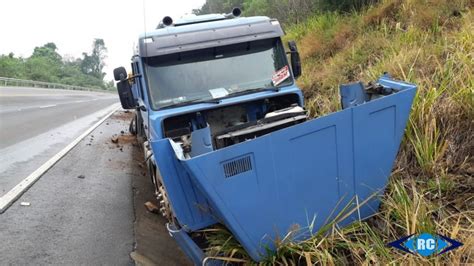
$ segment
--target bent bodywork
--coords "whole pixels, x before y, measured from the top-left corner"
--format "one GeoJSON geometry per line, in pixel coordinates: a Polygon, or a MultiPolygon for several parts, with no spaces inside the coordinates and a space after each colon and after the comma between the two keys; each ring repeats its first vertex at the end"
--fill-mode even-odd
{"type": "Polygon", "coordinates": [[[204,228],[216,223],[221,223],[229,229],[254,260],[259,261],[266,252],[275,248],[275,240],[284,238],[290,231],[299,228],[294,240],[303,240],[329,222],[345,207],[359,208],[342,221],[341,225],[373,215],[377,210],[400,145],[416,91],[415,85],[393,80],[386,74],[377,81],[378,92],[371,91],[358,84],[340,86],[343,110],[324,116],[293,125],[219,149],[212,149],[212,144],[206,133],[198,133],[193,143],[201,143],[202,148],[192,156],[185,156],[182,147],[169,138],[151,141],[154,159],[178,224],[169,224],[170,232],[182,245],[187,254],[202,261],[205,257],[186,233],[204,228]]]}

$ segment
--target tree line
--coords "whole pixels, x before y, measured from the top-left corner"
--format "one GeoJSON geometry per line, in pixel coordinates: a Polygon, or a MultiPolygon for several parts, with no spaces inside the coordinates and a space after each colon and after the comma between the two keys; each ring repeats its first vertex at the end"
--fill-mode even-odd
{"type": "Polygon", "coordinates": [[[349,12],[356,10],[359,10],[365,6],[377,2],[377,0],[207,0],[201,8],[193,10],[193,13],[197,15],[215,13],[230,13],[233,7],[239,7],[243,10],[243,14],[247,16],[263,15],[278,19],[281,23],[288,24],[296,24],[301,22],[314,13],[320,11],[349,12]]]}
{"type": "Polygon", "coordinates": [[[88,53],[84,52],[81,58],[65,57],[61,56],[58,52],[58,48],[55,43],[51,42],[39,47],[35,47],[31,56],[27,58],[17,57],[12,53],[5,55],[0,55],[0,77],[5,77],[65,84],[104,89],[109,88],[111,84],[107,84],[103,81],[105,74],[103,71],[105,65],[104,61],[108,52],[103,39],[94,39],[92,46],[92,50],[88,53]]]}

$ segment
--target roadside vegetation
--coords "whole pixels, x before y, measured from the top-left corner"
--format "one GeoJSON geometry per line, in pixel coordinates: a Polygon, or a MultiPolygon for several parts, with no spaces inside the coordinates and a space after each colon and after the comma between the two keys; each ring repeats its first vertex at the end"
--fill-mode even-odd
{"type": "Polygon", "coordinates": [[[12,53],[5,55],[0,55],[0,77],[14,78],[19,79],[48,82],[92,88],[101,89],[108,89],[113,87],[113,83],[104,83],[103,79],[106,73],[103,73],[104,61],[106,57],[107,49],[102,39],[95,39],[92,45],[92,50],[89,54],[84,52],[82,58],[64,57],[59,54],[56,44],[52,43],[48,43],[39,47],[35,47],[31,56],[27,58],[17,57],[12,53]]]}
{"type": "MultiPolygon", "coordinates": [[[[338,90],[339,84],[360,80],[367,81],[376,80],[383,72],[389,72],[394,78],[418,84],[418,91],[402,145],[379,212],[374,217],[340,229],[332,223],[303,243],[293,243],[290,238],[279,241],[277,251],[268,255],[263,264],[293,265],[298,264],[397,264],[444,264],[449,265],[474,264],[474,157],[474,72],[474,2],[467,0],[382,0],[377,3],[367,1],[349,9],[322,8],[307,16],[303,22],[286,21],[286,40],[297,40],[303,62],[303,75],[298,82],[305,92],[307,108],[312,117],[317,117],[340,109],[338,90]],[[438,233],[462,242],[464,246],[440,256],[434,256],[426,258],[397,251],[385,244],[408,235],[421,232],[438,233]]],[[[211,256],[225,257],[226,261],[248,264],[252,263],[245,251],[225,228],[220,227],[204,231],[210,244],[208,252],[211,256]]],[[[249,2],[259,2],[263,8],[271,9],[271,0],[254,1],[249,2]]],[[[244,1],[244,7],[250,7],[248,1],[244,1]]],[[[315,1],[321,3],[338,1],[315,1]]],[[[302,1],[280,1],[286,3],[302,1]]]]}

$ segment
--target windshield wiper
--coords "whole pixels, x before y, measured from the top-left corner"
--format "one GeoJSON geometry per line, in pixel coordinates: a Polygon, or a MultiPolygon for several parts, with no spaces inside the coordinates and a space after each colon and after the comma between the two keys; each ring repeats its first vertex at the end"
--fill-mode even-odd
{"type": "Polygon", "coordinates": [[[268,87],[264,88],[258,88],[246,90],[234,92],[227,95],[221,98],[220,99],[232,97],[238,96],[245,95],[258,92],[269,91],[277,92],[280,91],[280,88],[276,87],[268,87]]]}
{"type": "Polygon", "coordinates": [[[218,104],[221,102],[219,99],[212,99],[204,100],[198,99],[195,99],[191,100],[178,103],[165,106],[161,108],[160,109],[160,110],[165,109],[179,107],[185,106],[193,104],[207,103],[218,104]]]}

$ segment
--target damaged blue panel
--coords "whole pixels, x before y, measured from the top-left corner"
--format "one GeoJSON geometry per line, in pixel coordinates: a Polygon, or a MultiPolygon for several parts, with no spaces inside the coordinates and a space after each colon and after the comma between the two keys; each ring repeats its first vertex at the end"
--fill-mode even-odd
{"type": "Polygon", "coordinates": [[[214,217],[210,214],[206,198],[202,194],[191,182],[189,175],[181,165],[177,158],[169,139],[162,139],[157,141],[151,142],[152,147],[154,151],[159,151],[154,154],[158,168],[158,172],[161,176],[168,195],[168,197],[175,215],[178,217],[182,227],[187,231],[191,231],[198,230],[216,223],[214,217]]]}
{"type": "Polygon", "coordinates": [[[251,140],[186,160],[180,161],[190,175],[192,182],[208,201],[214,215],[228,227],[255,261],[261,259],[265,252],[265,248],[274,249],[274,240],[283,238],[289,231],[299,228],[307,232],[299,235],[298,240],[307,237],[329,221],[348,203],[354,198],[360,203],[370,199],[360,210],[353,213],[348,221],[370,216],[376,211],[380,202],[378,197],[371,197],[384,191],[402,138],[416,89],[414,85],[393,82],[388,77],[379,81],[383,85],[389,85],[396,88],[399,92],[353,107],[297,125],[251,140]]]}
{"type": "Polygon", "coordinates": [[[341,104],[343,109],[363,104],[367,101],[369,100],[369,98],[365,91],[364,86],[361,82],[357,82],[359,83],[356,83],[341,85],[340,88],[341,104]]]}

